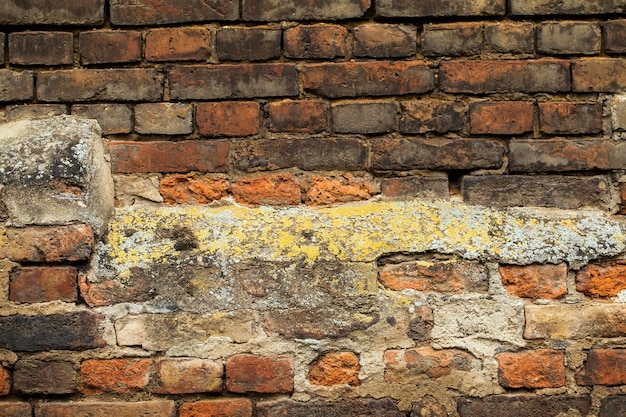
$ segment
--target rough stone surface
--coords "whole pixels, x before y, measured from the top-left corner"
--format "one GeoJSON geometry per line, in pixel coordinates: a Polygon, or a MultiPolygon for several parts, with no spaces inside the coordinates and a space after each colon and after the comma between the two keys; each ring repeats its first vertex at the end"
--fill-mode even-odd
{"type": "Polygon", "coordinates": [[[214,392],[220,392],[222,388],[223,367],[221,363],[209,360],[186,358],[162,358],[156,362],[156,375],[158,387],[154,390],[158,394],[181,394],[214,392]]]}
{"type": "Polygon", "coordinates": [[[620,337],[626,335],[626,326],[624,322],[624,312],[626,308],[623,304],[588,304],[584,305],[526,305],[525,310],[526,321],[524,335],[525,339],[539,339],[543,338],[557,340],[574,339],[588,337],[620,337]]]}

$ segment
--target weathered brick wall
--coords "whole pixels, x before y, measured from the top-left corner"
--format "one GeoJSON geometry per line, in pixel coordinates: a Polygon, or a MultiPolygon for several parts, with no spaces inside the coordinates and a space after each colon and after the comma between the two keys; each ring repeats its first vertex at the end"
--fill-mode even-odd
{"type": "Polygon", "coordinates": [[[404,0],[2,0],[0,7],[0,120],[0,181],[2,188],[0,248],[0,417],[164,417],[391,416],[416,417],[623,416],[626,411],[626,214],[626,3],[622,0],[471,0],[420,1],[404,0]]]}

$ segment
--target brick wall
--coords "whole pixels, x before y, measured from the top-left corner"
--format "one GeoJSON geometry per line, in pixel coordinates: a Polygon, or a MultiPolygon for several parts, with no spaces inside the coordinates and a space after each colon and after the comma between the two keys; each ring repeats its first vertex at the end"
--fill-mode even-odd
{"type": "Polygon", "coordinates": [[[626,4],[620,0],[484,0],[435,2],[400,0],[84,0],[68,2],[5,0],[0,5],[0,119],[2,203],[0,213],[0,417],[121,416],[181,417],[368,416],[623,416],[626,406],[626,213],[626,4]],[[105,159],[95,139],[86,146],[80,139],[101,134],[108,154],[105,159]],[[68,146],[47,146],[77,127],[68,146]],[[31,140],[15,146],[16,130],[31,140]],[[83,125],[80,118],[95,119],[100,126],[83,125]],[[27,129],[23,119],[42,119],[27,129]]]}

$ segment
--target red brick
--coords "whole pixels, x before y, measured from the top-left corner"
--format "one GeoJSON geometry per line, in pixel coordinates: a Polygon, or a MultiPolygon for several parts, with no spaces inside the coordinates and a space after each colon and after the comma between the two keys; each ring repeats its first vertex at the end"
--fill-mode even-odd
{"type": "Polygon", "coordinates": [[[626,87],[626,59],[612,58],[588,58],[582,59],[574,60],[572,64],[572,79],[574,92],[618,92],[623,91],[626,87]]]}
{"type": "Polygon", "coordinates": [[[157,2],[153,0],[111,0],[110,7],[111,22],[115,25],[164,25],[174,23],[217,21],[227,21],[236,20],[239,15],[239,4],[231,0],[213,0],[209,2],[202,0],[161,0],[157,2]]]}
{"type": "MultiPolygon", "coordinates": [[[[12,380],[10,371],[7,368],[0,366],[0,396],[5,396],[10,394],[11,390],[12,380]]],[[[0,411],[2,411],[2,408],[0,408],[0,411]]]]}
{"type": "Polygon", "coordinates": [[[279,7],[274,0],[243,0],[242,5],[242,16],[244,20],[259,21],[305,20],[340,20],[361,17],[370,8],[371,0],[336,0],[331,2],[323,1],[310,1],[304,2],[297,0],[282,0],[279,7]]]}
{"type": "Polygon", "coordinates": [[[465,126],[467,107],[465,104],[459,101],[437,100],[410,100],[401,102],[401,115],[398,130],[403,133],[410,134],[433,132],[444,133],[458,131],[462,130],[465,126]]]}
{"type": "Polygon", "coordinates": [[[587,134],[600,133],[602,129],[602,106],[598,103],[566,102],[544,102],[539,104],[539,116],[540,132],[548,134],[587,134]]]}
{"type": "Polygon", "coordinates": [[[187,103],[143,103],[135,105],[135,132],[143,134],[151,134],[174,135],[190,134],[193,130],[193,108],[191,104],[187,103]]]}
{"type": "Polygon", "coordinates": [[[345,97],[420,94],[434,90],[434,73],[425,63],[404,61],[392,62],[380,61],[382,62],[334,63],[308,64],[303,67],[303,84],[305,90],[324,97],[334,98],[345,97]]]}
{"type": "Polygon", "coordinates": [[[0,414],[4,417],[32,417],[32,412],[31,407],[29,403],[15,402],[4,402],[0,404],[0,414]]]}
{"type": "Polygon", "coordinates": [[[61,4],[57,2],[49,0],[29,0],[27,3],[22,0],[4,0],[0,6],[0,25],[88,25],[103,24],[104,18],[105,0],[83,0],[79,2],[65,2],[61,4]]]}
{"type": "Polygon", "coordinates": [[[76,388],[77,373],[72,362],[56,360],[45,360],[23,359],[16,363],[13,376],[14,391],[23,394],[70,394],[75,392],[76,388]]]}
{"type": "Polygon", "coordinates": [[[354,28],[354,38],[353,55],[359,57],[386,58],[411,56],[416,53],[417,45],[417,30],[415,26],[409,25],[373,24],[366,24],[354,28]]]}
{"type": "Polygon", "coordinates": [[[501,353],[496,355],[499,365],[499,372],[498,376],[500,385],[507,388],[556,388],[566,386],[565,357],[564,352],[548,349],[540,349],[513,353],[509,352],[501,353]]]}
{"type": "Polygon", "coordinates": [[[6,107],[6,115],[7,121],[21,120],[28,119],[45,118],[53,116],[67,114],[67,106],[64,104],[25,104],[21,105],[10,105],[6,107]]]}
{"type": "Polygon", "coordinates": [[[551,54],[599,54],[601,46],[601,30],[599,25],[595,23],[577,22],[553,22],[538,24],[537,31],[537,49],[540,53],[551,54]]]}
{"type": "Polygon", "coordinates": [[[233,196],[237,202],[245,204],[262,205],[296,205],[301,203],[301,197],[300,182],[296,177],[290,174],[270,174],[259,177],[252,178],[246,177],[241,178],[234,182],[231,187],[233,196]]]}
{"type": "Polygon", "coordinates": [[[524,266],[514,265],[500,265],[499,270],[502,280],[504,286],[508,292],[518,297],[536,299],[556,299],[564,296],[567,292],[567,265],[563,263],[556,265],[545,265],[537,264],[524,266]]]}
{"type": "Polygon", "coordinates": [[[466,61],[462,60],[450,61],[443,61],[440,66],[439,73],[440,90],[449,93],[466,93],[475,94],[498,93],[510,93],[521,92],[525,93],[554,92],[566,92],[570,90],[571,85],[569,61],[545,59],[546,60],[496,60],[466,61]]]}
{"type": "Polygon", "coordinates": [[[405,177],[381,178],[381,191],[384,196],[393,198],[410,197],[434,199],[441,198],[449,198],[449,189],[448,178],[445,176],[409,176],[405,177]]]}
{"type": "Polygon", "coordinates": [[[88,306],[93,307],[98,307],[126,302],[143,302],[152,299],[150,292],[153,285],[145,275],[133,276],[132,282],[125,284],[115,280],[109,280],[93,283],[88,281],[85,275],[79,276],[79,286],[82,297],[88,306]]]}
{"type": "Polygon", "coordinates": [[[485,266],[475,262],[467,261],[410,261],[397,264],[386,264],[379,271],[379,281],[386,287],[398,291],[409,289],[420,291],[430,291],[448,293],[475,292],[486,292],[488,288],[488,272],[485,266]]]}
{"type": "Polygon", "coordinates": [[[613,20],[604,23],[605,43],[605,49],[607,53],[626,53],[626,20],[613,20]]]}
{"type": "Polygon", "coordinates": [[[227,27],[218,30],[216,36],[216,46],[218,58],[222,61],[256,61],[274,59],[279,57],[281,53],[281,38],[282,34],[281,29],[277,28],[249,27],[227,27]]]}
{"type": "Polygon", "coordinates": [[[293,361],[292,357],[280,356],[265,357],[247,354],[234,355],[226,361],[226,387],[228,391],[238,393],[256,392],[257,393],[288,393],[292,392],[294,387],[293,361]]]}
{"type": "Polygon", "coordinates": [[[496,15],[504,15],[506,10],[506,4],[505,0],[475,0],[471,2],[464,2],[450,1],[440,2],[405,0],[378,0],[376,3],[376,11],[378,16],[389,17],[416,17],[439,16],[473,16],[496,15]]]}
{"type": "Polygon", "coordinates": [[[33,98],[34,90],[34,76],[32,71],[27,71],[19,72],[7,69],[0,69],[0,102],[7,102],[25,100],[29,100],[33,98]]]}
{"type": "Polygon", "coordinates": [[[283,101],[268,103],[264,108],[268,115],[268,131],[275,132],[304,133],[314,134],[328,130],[327,117],[328,106],[325,102],[316,100],[287,100],[283,101]]]}
{"type": "Polygon", "coordinates": [[[347,46],[348,30],[342,26],[327,24],[316,24],[314,25],[299,25],[295,27],[285,29],[283,36],[283,46],[285,56],[289,58],[314,59],[330,59],[347,56],[347,46]]]}
{"type": "Polygon", "coordinates": [[[461,350],[453,349],[434,350],[430,347],[420,347],[404,350],[387,350],[382,357],[385,364],[385,381],[390,382],[410,382],[417,375],[424,374],[433,379],[448,375],[454,370],[459,371],[471,371],[476,365],[477,360],[470,354],[461,350]]]}
{"type": "Polygon", "coordinates": [[[248,399],[243,399],[229,398],[227,399],[220,399],[199,401],[192,403],[182,403],[179,409],[179,417],[252,417],[252,402],[248,399]]]}
{"type": "Polygon", "coordinates": [[[80,371],[81,381],[81,393],[86,394],[120,393],[137,392],[144,390],[149,382],[149,375],[152,364],[152,360],[148,359],[90,359],[82,362],[80,371]]]}
{"type": "Polygon", "coordinates": [[[470,104],[470,130],[472,134],[492,134],[509,135],[526,133],[533,130],[533,118],[534,110],[533,103],[529,102],[478,102],[470,104]]]}
{"type": "Polygon", "coordinates": [[[86,65],[108,63],[122,63],[139,62],[141,58],[142,45],[141,44],[141,33],[137,31],[131,31],[122,30],[118,31],[95,31],[81,32],[79,35],[79,49],[82,63],[86,65]]]}
{"type": "Polygon", "coordinates": [[[209,360],[185,358],[162,358],[156,361],[156,375],[158,387],[154,391],[159,394],[181,394],[215,392],[220,392],[222,388],[223,367],[221,363],[209,360]]]}
{"type": "Polygon", "coordinates": [[[170,87],[172,99],[177,100],[201,100],[272,97],[286,97],[297,96],[299,92],[297,69],[295,65],[283,63],[266,64],[214,65],[176,67],[169,72],[170,87]]]}
{"type": "Polygon", "coordinates": [[[6,231],[7,244],[0,249],[0,257],[5,257],[17,262],[45,262],[78,261],[89,259],[94,243],[94,235],[92,229],[87,225],[79,224],[64,226],[33,226],[25,228],[11,228],[6,231]]]}
{"type": "Polygon", "coordinates": [[[201,28],[164,28],[162,29],[153,29],[148,32],[145,39],[145,54],[146,60],[155,62],[166,61],[181,61],[185,60],[198,61],[203,61],[211,58],[211,31],[201,28]]]}
{"type": "Polygon", "coordinates": [[[71,109],[73,115],[97,120],[102,130],[102,133],[106,135],[113,134],[122,134],[131,132],[132,124],[132,112],[129,106],[124,104],[105,103],[99,104],[81,104],[73,105],[71,109]]]}
{"type": "Polygon", "coordinates": [[[153,401],[133,402],[125,401],[97,402],[89,401],[87,402],[41,402],[34,405],[35,417],[135,417],[141,416],[150,417],[171,417],[175,415],[175,401],[153,401]]]}
{"type": "Polygon", "coordinates": [[[594,349],[589,351],[583,369],[575,375],[577,384],[586,386],[597,385],[613,386],[626,384],[626,349],[594,349]]]}
{"type": "Polygon", "coordinates": [[[618,295],[621,291],[626,290],[626,261],[614,261],[590,264],[584,267],[576,273],[576,290],[583,293],[588,296],[597,297],[613,297],[618,295]]]}
{"type": "Polygon", "coordinates": [[[37,94],[39,99],[46,102],[104,101],[161,101],[163,94],[163,76],[154,69],[133,68],[135,69],[90,69],[58,70],[39,73],[37,79],[37,94]]]}
{"type": "Polygon", "coordinates": [[[315,176],[307,180],[305,184],[305,202],[309,205],[325,205],[345,202],[365,200],[370,198],[374,195],[380,193],[380,187],[371,178],[365,177],[355,177],[352,173],[348,173],[341,176],[328,177],[322,176],[315,176]]]}
{"type": "Polygon", "coordinates": [[[258,102],[231,101],[230,102],[199,103],[196,108],[196,123],[200,134],[206,136],[212,137],[225,136],[248,136],[258,134],[259,130],[260,107],[258,102]]]}
{"type": "Polygon", "coordinates": [[[69,266],[64,267],[27,267],[16,269],[11,273],[9,295],[9,300],[22,303],[37,303],[57,300],[67,302],[74,302],[77,298],[77,272],[76,268],[69,266]]]}
{"type": "Polygon", "coordinates": [[[486,52],[490,53],[509,54],[532,54],[534,51],[534,25],[531,23],[511,23],[499,22],[495,24],[487,24],[484,28],[485,43],[484,47],[486,52]]]}
{"type": "Polygon", "coordinates": [[[310,383],[314,385],[329,386],[344,384],[355,386],[360,386],[359,376],[360,368],[359,358],[352,352],[330,352],[323,355],[314,362],[311,366],[307,377],[310,383]]]}
{"type": "Polygon", "coordinates": [[[505,147],[499,141],[490,139],[474,139],[422,138],[410,139],[382,138],[374,141],[372,149],[373,154],[372,163],[375,170],[403,170],[424,169],[435,170],[493,168],[501,167],[504,162],[505,147]]]}
{"type": "Polygon", "coordinates": [[[9,63],[19,65],[67,65],[73,63],[73,34],[70,32],[15,32],[9,34],[8,38],[9,44],[9,63]]]}
{"type": "Polygon", "coordinates": [[[164,177],[161,181],[159,191],[165,203],[170,205],[181,204],[207,204],[221,199],[227,196],[230,187],[228,181],[222,178],[215,178],[204,175],[189,174],[185,175],[169,175],[164,177]]]}
{"type": "Polygon", "coordinates": [[[169,173],[183,173],[191,171],[212,172],[225,172],[227,167],[227,156],[231,145],[227,142],[189,141],[175,142],[160,142],[109,142],[109,150],[112,156],[113,172],[118,173],[158,172],[169,173]]]}
{"type": "Polygon", "coordinates": [[[482,52],[483,46],[483,23],[470,23],[427,24],[423,28],[421,45],[423,55],[428,56],[465,56],[478,55],[482,52]]]}

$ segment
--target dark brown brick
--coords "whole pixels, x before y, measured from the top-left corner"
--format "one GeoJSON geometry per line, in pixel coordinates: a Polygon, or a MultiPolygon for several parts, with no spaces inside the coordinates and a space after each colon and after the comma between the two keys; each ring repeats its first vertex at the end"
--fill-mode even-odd
{"type": "Polygon", "coordinates": [[[15,270],[11,273],[9,291],[9,300],[22,303],[37,303],[58,300],[66,302],[74,302],[77,298],[77,277],[78,273],[75,267],[67,266],[61,267],[24,267],[15,270]]]}
{"type": "Polygon", "coordinates": [[[394,401],[388,398],[378,399],[368,399],[360,399],[333,401],[326,402],[317,400],[306,402],[298,402],[291,400],[283,400],[267,402],[258,402],[257,407],[259,417],[278,417],[282,416],[299,417],[405,417],[405,413],[400,411],[394,401]]]}
{"type": "Polygon", "coordinates": [[[9,45],[9,63],[19,65],[65,65],[72,64],[73,60],[73,34],[70,32],[15,32],[8,35],[9,45]]]}
{"type": "Polygon", "coordinates": [[[298,95],[298,77],[295,65],[291,64],[244,64],[240,65],[223,65],[189,66],[174,68],[169,73],[170,86],[172,99],[180,99],[187,100],[249,98],[272,97],[288,97],[298,95]]]}
{"type": "Polygon", "coordinates": [[[426,24],[423,29],[422,36],[422,53],[426,56],[466,56],[477,55],[481,53],[483,48],[483,23],[450,23],[448,24],[426,24]]]}
{"type": "Polygon", "coordinates": [[[514,172],[540,172],[575,171],[601,169],[619,169],[626,161],[626,145],[621,143],[615,144],[614,142],[600,139],[550,139],[546,140],[521,140],[511,142],[509,152],[509,171],[514,172]]]}
{"type": "Polygon", "coordinates": [[[0,65],[2,65],[4,64],[5,46],[5,39],[6,37],[4,33],[0,33],[0,65]]]}
{"type": "Polygon", "coordinates": [[[587,386],[598,385],[613,386],[626,384],[626,349],[594,349],[589,351],[583,369],[575,375],[577,384],[587,386]]]}
{"type": "Polygon", "coordinates": [[[128,105],[111,103],[103,103],[101,104],[81,104],[73,105],[71,109],[72,114],[78,116],[97,120],[102,130],[102,133],[106,135],[111,134],[122,134],[131,132],[132,124],[132,111],[128,105]]]}
{"type": "Polygon", "coordinates": [[[364,103],[347,103],[334,105],[331,109],[333,124],[333,131],[340,133],[359,133],[364,134],[385,133],[394,131],[396,127],[397,113],[397,107],[395,102],[366,102],[364,103]]]}
{"type": "Polygon", "coordinates": [[[335,63],[326,63],[305,65],[303,69],[303,77],[304,89],[321,96],[333,98],[344,97],[419,94],[428,92],[434,89],[434,73],[426,64],[418,62],[390,62],[335,63]]]}
{"type": "Polygon", "coordinates": [[[623,416],[626,412],[626,396],[620,395],[622,396],[611,396],[603,399],[601,403],[599,413],[599,417],[619,417],[623,416]]]}
{"type": "Polygon", "coordinates": [[[434,317],[432,309],[426,306],[420,306],[415,308],[410,321],[407,333],[407,336],[416,341],[425,341],[431,339],[431,332],[434,327],[434,317]]]}
{"type": "Polygon", "coordinates": [[[448,417],[449,415],[446,409],[436,398],[431,395],[426,395],[418,402],[411,403],[412,405],[410,417],[448,417]]]}
{"type": "Polygon", "coordinates": [[[255,21],[307,20],[339,20],[362,17],[369,8],[371,3],[371,0],[337,0],[333,1],[321,0],[317,0],[304,2],[297,0],[284,0],[278,3],[274,0],[243,0],[242,5],[242,16],[244,20],[255,21]]]}
{"type": "Polygon", "coordinates": [[[399,131],[406,134],[417,134],[431,132],[444,133],[462,130],[465,126],[466,115],[468,110],[466,105],[462,102],[439,100],[422,100],[416,101],[412,100],[401,102],[401,115],[399,123],[399,131]]]}
{"type": "Polygon", "coordinates": [[[275,132],[306,133],[312,134],[326,131],[328,127],[327,118],[328,106],[325,102],[317,100],[287,100],[283,101],[268,103],[264,108],[268,115],[268,131],[275,132]]]}
{"type": "Polygon", "coordinates": [[[67,114],[68,110],[66,104],[26,104],[22,105],[10,105],[6,107],[6,115],[7,121],[21,120],[26,119],[46,118],[51,116],[67,114]]]}
{"type": "Polygon", "coordinates": [[[470,132],[473,134],[488,134],[511,135],[527,133],[533,131],[533,121],[534,107],[532,102],[476,102],[470,104],[470,132]]]}
{"type": "Polygon", "coordinates": [[[237,136],[241,137],[259,134],[259,127],[260,107],[258,102],[232,101],[228,102],[200,103],[196,106],[196,124],[201,135],[213,137],[226,136],[237,136]]]}
{"type": "Polygon", "coordinates": [[[32,99],[34,92],[34,77],[32,71],[25,71],[21,72],[5,69],[0,69],[0,102],[7,102],[32,99]]]}
{"type": "Polygon", "coordinates": [[[34,407],[35,413],[35,417],[132,417],[142,416],[149,417],[172,417],[175,413],[175,401],[153,401],[133,402],[125,401],[117,402],[113,401],[109,402],[75,402],[65,403],[57,402],[37,403],[34,407]]]}
{"type": "Polygon", "coordinates": [[[238,393],[247,393],[251,392],[262,393],[289,393],[293,391],[294,385],[293,379],[294,375],[293,371],[294,363],[293,358],[287,356],[265,357],[247,354],[241,354],[233,356],[227,360],[225,365],[226,379],[226,387],[228,391],[238,393]]]}
{"type": "Polygon", "coordinates": [[[32,412],[31,407],[29,403],[15,402],[4,402],[0,404],[0,415],[7,417],[32,417],[32,412]]]}
{"type": "Polygon", "coordinates": [[[486,52],[505,54],[532,54],[534,51],[534,25],[531,23],[509,23],[499,22],[499,23],[486,25],[484,29],[485,43],[484,47],[486,52]]]}
{"type": "Polygon", "coordinates": [[[109,148],[112,158],[112,168],[115,173],[160,172],[167,173],[182,173],[191,171],[212,172],[225,172],[227,168],[226,161],[230,146],[229,142],[188,141],[174,142],[109,142],[109,148]]]}
{"type": "Polygon", "coordinates": [[[586,177],[549,175],[535,176],[511,175],[504,176],[494,175],[486,176],[465,176],[462,181],[462,193],[464,201],[470,204],[501,207],[528,206],[553,207],[567,209],[576,209],[584,207],[590,207],[608,210],[612,205],[608,178],[601,176],[586,177]]]}
{"type": "Polygon", "coordinates": [[[150,30],[146,36],[145,41],[146,46],[145,51],[146,60],[155,62],[166,61],[178,61],[182,60],[201,61],[209,59],[211,55],[211,32],[203,28],[164,28],[150,30]]]}
{"type": "Polygon", "coordinates": [[[237,168],[245,171],[272,170],[295,167],[305,170],[361,170],[366,167],[368,158],[368,149],[364,142],[355,138],[304,138],[302,139],[279,139],[267,140],[239,141],[233,144],[233,162],[237,168]]]}
{"type": "Polygon", "coordinates": [[[409,197],[434,199],[435,198],[449,198],[449,186],[447,176],[407,176],[409,177],[381,178],[381,190],[383,195],[387,197],[396,198],[409,197]]]}
{"type": "Polygon", "coordinates": [[[576,22],[557,22],[555,23],[546,23],[540,24],[537,28],[537,50],[542,53],[549,54],[599,54],[601,46],[601,30],[599,25],[594,23],[576,22]]]}
{"type": "Polygon", "coordinates": [[[613,20],[604,23],[605,45],[605,49],[607,53],[626,53],[626,20],[613,20]]]}
{"type": "Polygon", "coordinates": [[[153,0],[110,0],[110,8],[111,22],[115,25],[163,25],[175,23],[214,21],[229,21],[236,20],[239,15],[239,7],[238,2],[230,0],[212,0],[208,2],[204,0],[161,0],[157,2],[153,0]]]}
{"type": "Polygon", "coordinates": [[[10,228],[6,230],[7,243],[0,249],[0,256],[18,262],[46,262],[81,261],[89,258],[94,244],[94,235],[90,226],[83,224],[76,224],[65,226],[34,226],[23,228],[10,228]]]}
{"type": "Polygon", "coordinates": [[[95,31],[81,32],[79,35],[79,49],[82,63],[86,65],[108,63],[120,63],[139,62],[141,59],[141,33],[137,31],[95,31]]]}
{"type": "Polygon", "coordinates": [[[547,417],[556,417],[567,414],[570,410],[574,410],[581,416],[588,416],[591,406],[591,399],[587,396],[580,397],[564,395],[493,395],[482,398],[459,398],[457,409],[460,417],[481,417],[488,416],[511,417],[534,417],[538,416],[547,417]]]}
{"type": "Polygon", "coordinates": [[[78,2],[65,2],[61,4],[54,0],[29,0],[27,3],[22,0],[5,0],[0,5],[0,25],[88,25],[103,24],[104,18],[105,0],[85,0],[78,2]]]}
{"type": "Polygon", "coordinates": [[[377,139],[373,145],[373,167],[377,170],[398,170],[431,169],[439,170],[452,169],[463,169],[494,168],[502,166],[504,159],[505,148],[503,144],[495,140],[483,139],[454,139],[440,138],[390,139],[377,139]]]}
{"type": "Polygon", "coordinates": [[[450,93],[467,93],[474,94],[523,92],[527,93],[548,92],[565,92],[570,90],[571,82],[569,61],[553,60],[548,59],[523,61],[518,60],[472,61],[445,61],[441,63],[439,72],[440,78],[440,88],[444,91],[450,93]]]}
{"type": "Polygon", "coordinates": [[[24,316],[20,315],[0,317],[0,348],[16,351],[25,351],[30,352],[52,350],[81,350],[98,348],[105,346],[106,342],[102,339],[100,327],[102,320],[102,316],[90,312],[82,311],[72,313],[32,316],[24,316]]]}
{"type": "Polygon", "coordinates": [[[540,132],[548,134],[589,134],[600,133],[602,129],[602,106],[598,103],[566,102],[544,102],[539,104],[539,120],[540,132]]]}
{"type": "Polygon", "coordinates": [[[14,390],[19,393],[26,394],[71,394],[76,390],[77,373],[72,362],[62,361],[50,361],[26,359],[18,361],[15,366],[13,375],[14,381],[14,390]]]}
{"type": "Polygon", "coordinates": [[[417,30],[415,26],[409,25],[373,24],[365,24],[354,29],[354,41],[353,52],[354,56],[361,57],[386,58],[411,56],[416,53],[417,45],[417,30]]]}
{"type": "Polygon", "coordinates": [[[572,64],[572,74],[573,90],[576,92],[618,92],[623,91],[626,87],[626,59],[612,58],[588,58],[582,59],[574,60],[572,64]]]}
{"type": "Polygon", "coordinates": [[[555,3],[550,0],[511,0],[510,6],[512,15],[575,15],[594,14],[617,13],[622,13],[626,11],[623,1],[619,0],[572,0],[567,2],[555,3]]]}
{"type": "Polygon", "coordinates": [[[378,0],[376,3],[376,11],[378,15],[386,17],[415,17],[438,16],[472,16],[495,15],[504,15],[506,10],[506,4],[504,0],[481,0],[469,2],[461,2],[452,0],[438,1],[388,0],[378,0]]]}
{"type": "Polygon", "coordinates": [[[283,46],[285,56],[289,58],[322,59],[330,59],[346,56],[347,50],[347,46],[348,30],[342,26],[327,24],[318,24],[314,25],[301,25],[291,28],[285,29],[283,36],[283,46]]]}
{"type": "Polygon", "coordinates": [[[280,29],[252,27],[230,27],[218,30],[216,36],[216,46],[218,58],[223,61],[241,61],[245,60],[256,61],[273,59],[279,57],[281,53],[281,39],[282,33],[280,29]]]}
{"type": "Polygon", "coordinates": [[[135,69],[93,69],[59,70],[39,73],[37,79],[37,94],[39,99],[46,102],[99,101],[161,101],[163,94],[163,77],[157,70],[137,68],[135,69]]]}

